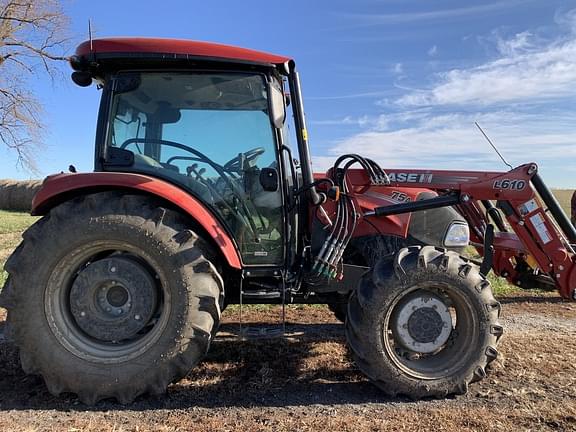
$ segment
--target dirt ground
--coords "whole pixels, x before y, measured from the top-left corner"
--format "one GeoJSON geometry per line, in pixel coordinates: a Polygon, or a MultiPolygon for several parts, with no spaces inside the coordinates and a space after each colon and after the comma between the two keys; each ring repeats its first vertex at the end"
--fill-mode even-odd
{"type": "MultiPolygon", "coordinates": [[[[16,349],[0,338],[0,430],[21,431],[234,431],[302,431],[325,430],[341,431],[418,430],[459,431],[576,430],[576,305],[563,302],[554,295],[522,293],[503,298],[505,335],[500,345],[500,355],[485,380],[472,385],[468,394],[449,399],[414,402],[383,397],[355,367],[348,356],[342,327],[324,306],[289,307],[287,315],[291,337],[287,339],[241,341],[227,336],[237,330],[238,310],[227,310],[222,330],[205,361],[189,374],[187,378],[170,387],[166,397],[141,397],[133,405],[123,406],[111,401],[103,401],[93,407],[83,406],[72,395],[56,398],[47,392],[40,378],[23,374],[18,365],[16,349]]],[[[244,312],[245,321],[277,319],[280,311],[255,308],[244,312]]],[[[0,335],[5,313],[0,308],[0,335]]]]}

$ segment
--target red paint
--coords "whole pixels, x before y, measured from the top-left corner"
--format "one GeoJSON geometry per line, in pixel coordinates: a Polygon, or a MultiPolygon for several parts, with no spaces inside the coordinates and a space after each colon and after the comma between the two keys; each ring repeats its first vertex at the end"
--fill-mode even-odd
{"type": "MultiPolygon", "coordinates": [[[[443,170],[393,169],[384,169],[388,175],[398,176],[404,174],[413,175],[416,180],[426,179],[426,181],[391,181],[391,186],[399,188],[425,188],[437,190],[453,190],[467,195],[472,199],[498,200],[504,195],[509,199],[528,200],[533,194],[529,184],[531,176],[528,172],[529,168],[536,164],[530,163],[518,167],[508,172],[447,171],[443,170]],[[527,181],[524,188],[520,190],[505,189],[494,187],[500,182],[501,184],[504,180],[513,181],[527,181]]],[[[352,169],[347,172],[352,184],[359,190],[369,184],[369,179],[364,170],[352,169]]]]}
{"type": "Polygon", "coordinates": [[[245,62],[265,64],[283,64],[290,60],[289,57],[238,47],[214,43],[188,40],[151,38],[106,38],[83,42],[76,48],[76,56],[85,57],[91,54],[139,54],[143,53],[173,55],[185,55],[195,58],[195,57],[212,59],[235,60],[245,62]]]}
{"type": "MultiPolygon", "coordinates": [[[[392,192],[401,192],[405,194],[410,201],[415,201],[421,192],[429,191],[429,189],[409,187],[400,187],[378,186],[370,185],[369,179],[364,170],[349,170],[348,174],[353,191],[352,196],[357,206],[361,212],[370,211],[377,207],[400,203],[392,197],[392,192]]],[[[411,217],[411,213],[405,213],[406,214],[393,215],[383,218],[370,218],[370,222],[367,222],[365,218],[360,219],[354,233],[354,237],[370,236],[376,234],[391,235],[405,238],[407,236],[411,217]]],[[[321,206],[331,217],[335,211],[335,205],[333,201],[329,200],[321,206]]],[[[314,173],[315,180],[331,177],[331,170],[326,173],[314,173]]],[[[316,207],[311,207],[310,217],[313,218],[316,211],[316,207]]],[[[325,184],[318,186],[321,191],[326,188],[325,184]]]]}
{"type": "MultiPolygon", "coordinates": [[[[347,171],[347,177],[356,200],[364,210],[395,203],[384,200],[373,200],[373,191],[377,189],[383,194],[390,189],[398,190],[406,194],[414,200],[414,194],[425,188],[436,191],[441,194],[453,191],[468,199],[455,206],[469,224],[471,232],[471,241],[481,250],[484,243],[484,228],[489,221],[483,208],[480,204],[479,200],[498,200],[508,202],[515,211],[509,215],[504,215],[514,233],[495,233],[493,268],[496,274],[503,275],[512,283],[516,283],[520,275],[513,264],[528,254],[532,256],[544,274],[550,274],[563,298],[572,299],[572,292],[576,287],[576,257],[565,243],[564,237],[543,208],[531,185],[531,179],[537,171],[537,164],[529,163],[506,172],[444,171],[437,170],[389,169],[384,170],[392,179],[390,187],[375,187],[370,185],[369,178],[364,170],[355,169],[347,171]],[[531,202],[529,209],[524,205],[531,202]]],[[[403,221],[399,219],[380,222],[391,218],[381,218],[371,217],[372,222],[381,224],[384,233],[393,234],[403,228],[403,221]]]]}
{"type": "Polygon", "coordinates": [[[83,174],[60,174],[48,177],[40,190],[35,196],[32,203],[32,214],[37,215],[46,214],[50,208],[62,201],[62,198],[71,193],[82,193],[82,191],[110,189],[115,188],[134,189],[146,192],[160,197],[172,203],[187,213],[199,223],[215,241],[231,267],[238,269],[242,267],[239,255],[232,241],[220,223],[206,208],[201,202],[177,187],[161,180],[140,174],[118,173],[87,173],[83,174]]]}
{"type": "MultiPolygon", "coordinates": [[[[467,221],[471,229],[471,240],[478,245],[484,244],[484,228],[489,222],[479,200],[494,200],[507,201],[514,210],[514,214],[504,215],[514,233],[496,233],[493,245],[495,249],[493,267],[496,274],[507,274],[506,278],[512,283],[516,282],[519,275],[514,266],[514,261],[528,254],[532,256],[544,274],[549,274],[555,282],[560,294],[567,299],[572,299],[572,292],[576,287],[576,257],[566,246],[563,235],[544,210],[530,183],[532,176],[538,171],[535,163],[529,163],[506,172],[443,171],[431,170],[405,170],[397,169],[385,170],[393,179],[391,186],[402,189],[411,188],[417,189],[423,187],[443,193],[456,191],[469,199],[456,206],[467,221]],[[535,200],[528,213],[525,204],[535,200]],[[509,185],[523,185],[516,188],[509,185]]],[[[369,186],[369,179],[363,170],[348,170],[348,177],[357,193],[364,193],[369,186]]]]}

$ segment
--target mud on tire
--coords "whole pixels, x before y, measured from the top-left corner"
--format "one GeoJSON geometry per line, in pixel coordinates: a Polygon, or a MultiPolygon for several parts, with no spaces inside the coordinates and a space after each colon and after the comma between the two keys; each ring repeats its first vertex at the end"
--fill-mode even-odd
{"type": "Polygon", "coordinates": [[[0,304],[8,310],[7,327],[20,352],[21,363],[25,372],[42,375],[51,394],[76,393],[83,402],[90,404],[105,398],[113,398],[127,404],[143,393],[159,394],[164,392],[169,384],[182,378],[205,354],[218,327],[223,290],[222,279],[206,256],[210,253],[209,247],[193,232],[180,214],[162,207],[149,197],[111,192],[90,194],[59,205],[23,234],[24,240],[5,264],[10,277],[0,296],[0,304]]]}
{"type": "Polygon", "coordinates": [[[469,384],[486,377],[486,368],[497,356],[496,346],[503,330],[499,323],[500,305],[493,297],[490,284],[479,272],[477,266],[453,252],[430,246],[413,246],[402,250],[392,259],[378,261],[371,273],[365,275],[350,299],[346,324],[346,336],[357,366],[381,389],[389,396],[401,395],[416,399],[466,393],[469,384]]]}

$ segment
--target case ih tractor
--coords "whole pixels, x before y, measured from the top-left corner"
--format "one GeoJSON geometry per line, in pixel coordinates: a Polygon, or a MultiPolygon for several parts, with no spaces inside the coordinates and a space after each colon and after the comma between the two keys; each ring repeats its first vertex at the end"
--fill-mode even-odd
{"type": "MultiPolygon", "coordinates": [[[[508,172],[457,172],[414,170],[384,170],[372,160],[353,154],[341,155],[326,174],[312,173],[299,77],[290,58],[234,47],[185,40],[135,39],[98,39],[81,44],[71,60],[74,82],[85,87],[94,82],[103,89],[96,136],[95,173],[48,176],[33,203],[33,214],[44,216],[23,234],[23,240],[6,264],[9,277],[1,293],[0,304],[8,310],[6,331],[18,346],[24,371],[41,375],[51,393],[73,392],[86,404],[112,397],[125,404],[144,393],[159,394],[202,360],[217,332],[222,309],[233,303],[327,303],[345,323],[346,336],[356,364],[386,394],[423,398],[465,393],[470,383],[484,378],[488,364],[495,359],[502,328],[498,322],[500,307],[485,276],[491,269],[514,282],[531,275],[558,287],[564,298],[573,298],[576,281],[573,246],[576,233],[537,173],[536,164],[526,164],[508,172]],[[473,262],[448,249],[467,246],[469,239],[483,251],[483,263],[473,262]],[[291,110],[296,147],[290,147],[287,109],[291,110]]],[[[254,329],[246,328],[241,335],[249,338],[254,329]]]]}

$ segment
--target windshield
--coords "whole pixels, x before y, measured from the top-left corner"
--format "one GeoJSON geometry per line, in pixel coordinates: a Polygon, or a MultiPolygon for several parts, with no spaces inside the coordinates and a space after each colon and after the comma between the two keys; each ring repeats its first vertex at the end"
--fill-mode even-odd
{"type": "Polygon", "coordinates": [[[243,261],[248,264],[279,264],[283,256],[281,226],[282,219],[280,191],[264,191],[259,181],[260,169],[266,167],[277,167],[277,156],[275,138],[268,111],[268,95],[265,77],[261,74],[241,73],[178,73],[149,72],[119,75],[112,106],[112,126],[109,132],[107,145],[131,151],[134,155],[133,170],[153,174],[183,186],[216,212],[234,235],[241,248],[243,261]]]}

